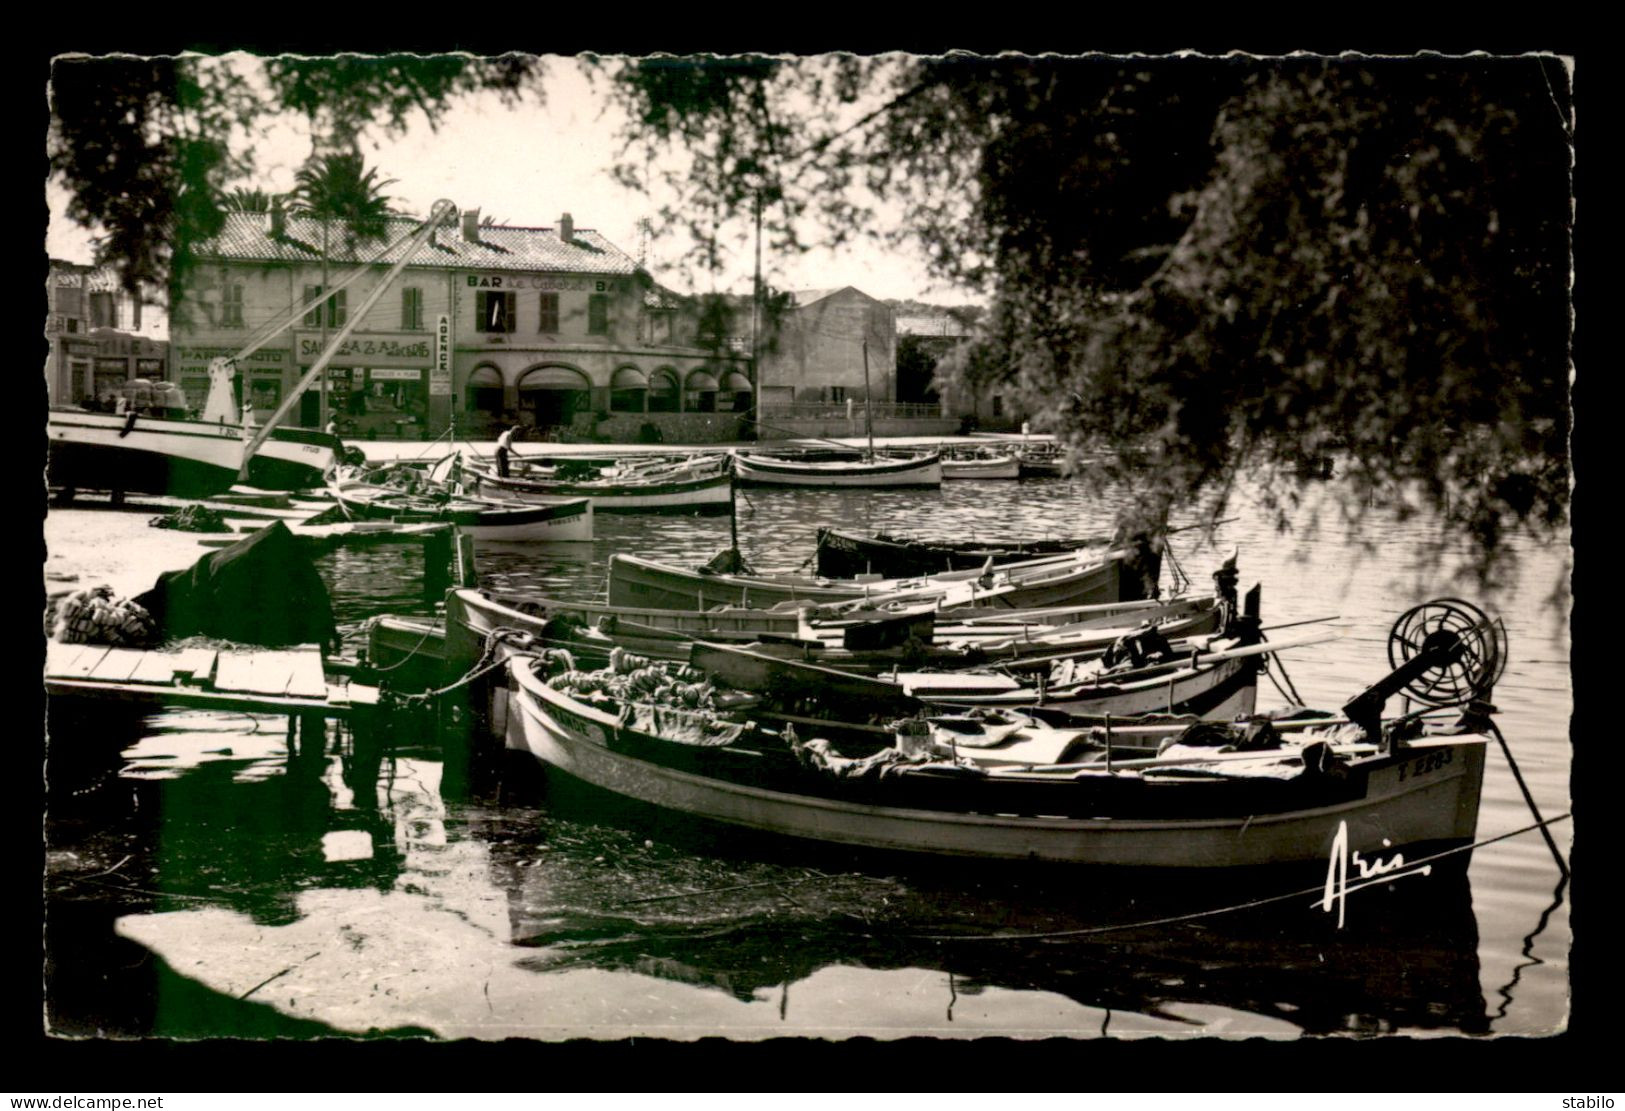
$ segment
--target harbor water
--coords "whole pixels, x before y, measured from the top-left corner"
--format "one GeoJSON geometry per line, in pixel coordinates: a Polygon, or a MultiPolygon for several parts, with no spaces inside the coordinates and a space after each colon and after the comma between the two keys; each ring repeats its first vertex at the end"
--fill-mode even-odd
{"type": "MultiPolygon", "coordinates": [[[[1570,899],[1587,894],[1585,874],[1565,884],[1502,752],[1490,750],[1476,848],[1467,864],[1351,892],[1342,924],[1302,882],[1172,881],[1164,877],[899,865],[712,828],[565,789],[532,766],[510,764],[499,789],[446,790],[437,737],[402,726],[377,772],[355,768],[345,746],[291,759],[279,718],[179,711],[50,723],[46,877],[46,1028],[65,1036],[538,1038],[1003,1037],[1145,1038],[1555,1034],[1569,1022],[1570,899]]],[[[1260,582],[1265,627],[1329,619],[1273,634],[1275,640],[1329,628],[1338,638],[1281,653],[1286,675],[1308,705],[1334,709],[1388,671],[1388,630],[1404,609],[1437,597],[1462,597],[1498,612],[1509,634],[1509,665],[1494,693],[1499,725],[1558,848],[1570,851],[1571,687],[1567,600],[1553,595],[1571,565],[1569,550],[1520,546],[1518,581],[1490,596],[1455,575],[1468,554],[1426,518],[1372,505],[1354,536],[1339,522],[1334,482],[1308,485],[1291,531],[1280,531],[1244,490],[1214,533],[1179,532],[1163,572],[1166,592],[1180,569],[1196,591],[1235,553],[1244,590],[1260,582]]],[[[935,537],[1072,536],[1109,532],[1116,502],[1065,480],[947,483],[938,491],[742,491],[737,522],[741,550],[758,569],[810,564],[816,527],[829,524],[935,537]]],[[[478,546],[480,585],[504,596],[589,598],[603,590],[608,555],[626,551],[693,566],[729,544],[729,518],[598,514],[591,544],[478,546]]],[[[371,614],[429,615],[417,547],[382,545],[324,554],[318,563],[352,648],[371,614]]],[[[93,515],[139,544],[145,516],[67,509],[62,528],[93,515]]],[[[1260,709],[1286,705],[1285,693],[1261,679],[1260,709]]]]}

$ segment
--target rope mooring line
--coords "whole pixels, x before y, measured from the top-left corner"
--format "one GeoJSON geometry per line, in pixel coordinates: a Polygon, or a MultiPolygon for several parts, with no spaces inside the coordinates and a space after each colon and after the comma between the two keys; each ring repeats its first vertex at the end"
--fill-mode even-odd
{"type": "MultiPolygon", "coordinates": [[[[1187,922],[1313,896],[1325,894],[1325,887],[1323,883],[1314,887],[1216,908],[1136,922],[1058,931],[980,935],[942,934],[915,934],[905,935],[921,940],[952,942],[993,942],[1052,939],[1090,936],[1187,922]]],[[[1527,826],[1462,846],[1451,848],[1405,864],[1406,871],[1539,829],[1551,841],[1547,826],[1569,819],[1572,815],[1565,813],[1549,820],[1542,820],[1527,826]]]]}

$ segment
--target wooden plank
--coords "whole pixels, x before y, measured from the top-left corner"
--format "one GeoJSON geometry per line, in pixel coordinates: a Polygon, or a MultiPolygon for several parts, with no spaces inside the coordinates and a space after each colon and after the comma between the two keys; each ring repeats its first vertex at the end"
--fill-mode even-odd
{"type": "Polygon", "coordinates": [[[173,665],[173,672],[178,677],[183,675],[188,676],[199,682],[208,681],[214,668],[217,653],[213,649],[194,648],[184,650],[178,654],[173,665]]]}
{"type": "Polygon", "coordinates": [[[157,652],[144,652],[142,660],[128,678],[129,683],[171,684],[174,679],[174,665],[178,658],[177,653],[157,652]]]}
{"type": "Polygon", "coordinates": [[[217,690],[242,692],[248,689],[252,681],[253,665],[253,652],[224,652],[219,654],[216,664],[214,684],[217,690]]]}
{"type": "Polygon", "coordinates": [[[351,683],[327,685],[327,699],[329,704],[335,707],[370,706],[378,704],[378,688],[351,683]]]}
{"type": "Polygon", "coordinates": [[[97,681],[122,682],[127,680],[137,667],[145,653],[138,650],[122,648],[111,648],[86,677],[97,681]]]}
{"type": "Polygon", "coordinates": [[[324,699],[326,695],[326,685],[323,662],[319,650],[310,650],[297,654],[294,666],[285,692],[291,697],[324,699]]]}
{"type": "Polygon", "coordinates": [[[62,677],[79,678],[88,676],[93,668],[102,660],[111,649],[105,645],[86,645],[85,650],[74,658],[61,673],[62,677]]]}
{"type": "Polygon", "coordinates": [[[82,654],[89,646],[79,643],[66,643],[48,640],[45,672],[48,676],[65,674],[67,669],[78,656],[82,654]]]}
{"type": "Polygon", "coordinates": [[[291,668],[285,653],[270,651],[254,651],[248,655],[248,677],[245,683],[237,688],[248,692],[281,695],[285,691],[291,668]]]}
{"type": "Polygon", "coordinates": [[[122,683],[106,683],[86,679],[50,677],[44,681],[47,695],[70,695],[147,705],[173,706],[281,714],[317,713],[327,718],[342,718],[350,716],[352,707],[322,701],[258,694],[204,690],[185,687],[122,683]]]}
{"type": "Polygon", "coordinates": [[[261,651],[253,653],[250,685],[244,689],[260,693],[277,694],[287,693],[288,686],[301,653],[294,651],[261,651]]]}

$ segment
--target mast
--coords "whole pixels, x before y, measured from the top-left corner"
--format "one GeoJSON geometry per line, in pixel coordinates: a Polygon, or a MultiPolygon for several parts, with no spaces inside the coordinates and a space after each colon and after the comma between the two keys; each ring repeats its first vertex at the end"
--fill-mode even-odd
{"type": "MultiPolygon", "coordinates": [[[[267,420],[245,447],[239,474],[239,481],[246,481],[250,462],[260,447],[270,436],[275,426],[286,417],[303,394],[324,372],[337,351],[412,258],[417,249],[439,225],[456,212],[456,206],[448,200],[436,201],[429,217],[411,237],[401,255],[326,347],[311,368],[295,386],[281,405],[267,420]]],[[[342,284],[347,284],[365,270],[364,266],[342,284]]],[[[324,299],[336,291],[324,291],[324,299]]]]}
{"type": "Polygon", "coordinates": [[[759,368],[760,348],[759,338],[762,301],[761,250],[762,199],[759,187],[755,197],[755,266],[753,284],[750,372],[751,386],[751,402],[748,417],[753,438],[758,434],[756,421],[759,411],[761,385],[759,368]]]}
{"type": "Polygon", "coordinates": [[[862,354],[865,388],[865,425],[868,444],[867,461],[872,462],[875,456],[873,443],[872,426],[872,406],[870,394],[869,368],[867,350],[867,336],[862,341],[862,354]]]}

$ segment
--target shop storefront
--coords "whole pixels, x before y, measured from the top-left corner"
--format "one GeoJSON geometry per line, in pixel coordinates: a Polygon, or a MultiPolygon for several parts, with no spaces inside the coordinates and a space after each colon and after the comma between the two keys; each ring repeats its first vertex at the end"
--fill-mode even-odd
{"type": "MultiPolygon", "coordinates": [[[[264,348],[239,360],[239,391],[245,389],[258,415],[262,417],[272,412],[293,385],[290,351],[278,348],[264,348]]],[[[200,413],[205,407],[210,387],[209,363],[215,358],[235,355],[234,349],[222,347],[178,346],[174,350],[175,363],[173,379],[185,393],[188,407],[200,413]]],[[[243,399],[240,392],[237,400],[240,405],[243,399]]]]}
{"type": "MultiPolygon", "coordinates": [[[[360,439],[426,438],[430,372],[434,357],[434,340],[427,331],[392,334],[370,334],[349,337],[334,354],[334,363],[327,370],[328,412],[342,436],[360,439]]],[[[324,346],[319,333],[296,333],[297,350],[302,361],[319,358],[324,346]]],[[[313,389],[302,404],[301,422],[312,427],[320,425],[320,399],[313,389]]],[[[300,367],[301,374],[309,372],[309,363],[300,367]]]]}

